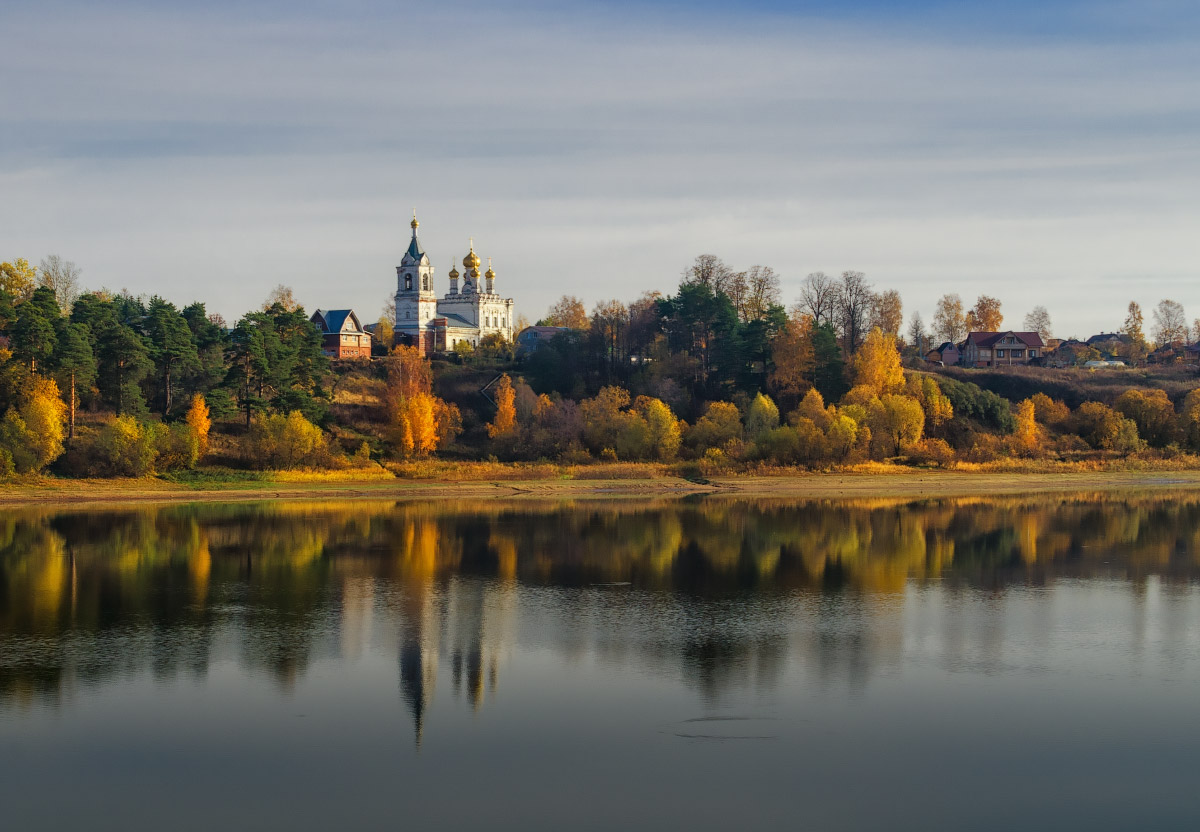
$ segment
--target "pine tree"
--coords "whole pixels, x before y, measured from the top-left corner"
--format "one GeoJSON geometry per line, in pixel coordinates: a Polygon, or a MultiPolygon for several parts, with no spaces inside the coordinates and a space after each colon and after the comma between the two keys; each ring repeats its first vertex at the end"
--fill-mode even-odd
{"type": "Polygon", "coordinates": [[[54,360],[57,379],[67,394],[68,418],[68,439],[73,439],[75,434],[75,421],[78,399],[77,390],[81,387],[86,390],[95,382],[97,371],[97,363],[92,348],[87,327],[81,324],[72,323],[64,319],[60,323],[54,360]]]}

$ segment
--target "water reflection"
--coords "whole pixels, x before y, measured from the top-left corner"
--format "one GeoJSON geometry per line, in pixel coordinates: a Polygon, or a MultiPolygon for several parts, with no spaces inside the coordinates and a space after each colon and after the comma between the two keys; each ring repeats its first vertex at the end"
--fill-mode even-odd
{"type": "MultiPolygon", "coordinates": [[[[353,660],[369,648],[394,651],[399,690],[419,746],[439,685],[475,710],[495,695],[506,662],[518,641],[570,663],[591,654],[601,662],[675,676],[711,705],[732,689],[772,693],[792,661],[819,684],[839,684],[852,693],[902,663],[906,645],[926,645],[942,665],[990,672],[1004,667],[1006,631],[1013,615],[960,617],[964,594],[1001,609],[1012,592],[1077,580],[1120,581],[1144,609],[1148,593],[1181,593],[1200,573],[1200,494],[982,500],[770,502],[703,498],[694,501],[454,505],[370,502],[191,505],[96,511],[19,510],[0,517],[0,708],[69,705],[83,689],[150,671],[156,679],[205,678],[218,655],[289,690],[320,659],[353,660]]],[[[1185,613],[1154,619],[1159,650],[1186,650],[1190,631],[1185,613]]],[[[1047,606],[1032,604],[1024,621],[1035,640],[1054,638],[1047,606]]],[[[1125,625],[1134,643],[1147,638],[1145,609],[1125,625]]]]}

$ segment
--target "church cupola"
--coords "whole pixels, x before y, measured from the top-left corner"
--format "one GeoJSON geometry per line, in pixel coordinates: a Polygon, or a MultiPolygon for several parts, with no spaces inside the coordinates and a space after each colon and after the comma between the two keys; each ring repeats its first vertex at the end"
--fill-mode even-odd
{"type": "Polygon", "coordinates": [[[450,285],[450,294],[458,294],[458,285],[459,273],[453,263],[449,273],[450,285]]]}
{"type": "Polygon", "coordinates": [[[489,256],[488,261],[488,269],[484,276],[486,280],[486,291],[489,295],[494,293],[494,285],[495,273],[492,267],[491,259],[489,256]]]}

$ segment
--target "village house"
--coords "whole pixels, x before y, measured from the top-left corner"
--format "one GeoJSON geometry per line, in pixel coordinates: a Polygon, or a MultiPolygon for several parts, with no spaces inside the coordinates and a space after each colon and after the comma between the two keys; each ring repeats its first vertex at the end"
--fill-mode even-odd
{"type": "Polygon", "coordinates": [[[1032,360],[1042,358],[1044,346],[1041,336],[1035,332],[971,332],[964,343],[962,350],[963,364],[972,367],[992,367],[1027,364],[1032,360]]]}
{"type": "Polygon", "coordinates": [[[318,310],[309,319],[317,326],[323,337],[322,349],[326,356],[333,359],[345,359],[356,358],[369,359],[371,355],[372,336],[364,330],[356,314],[352,309],[335,310],[318,310]]]}
{"type": "Polygon", "coordinates": [[[945,366],[950,366],[958,364],[961,356],[958,346],[952,342],[947,341],[943,343],[938,347],[929,351],[925,355],[925,360],[935,364],[939,363],[945,366]]]}

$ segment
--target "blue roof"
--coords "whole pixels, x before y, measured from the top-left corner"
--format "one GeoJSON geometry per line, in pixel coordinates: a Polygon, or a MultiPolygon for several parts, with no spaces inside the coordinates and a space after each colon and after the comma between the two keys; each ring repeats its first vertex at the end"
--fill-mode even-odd
{"type": "Polygon", "coordinates": [[[424,255],[423,249],[422,249],[418,238],[414,232],[414,234],[407,250],[406,255],[418,261],[421,260],[424,255]]]}
{"type": "MultiPolygon", "coordinates": [[[[354,315],[353,310],[349,309],[335,310],[322,310],[318,309],[316,313],[325,323],[324,333],[334,333],[342,331],[348,317],[354,315]]],[[[354,320],[357,321],[356,315],[354,320]]]]}

